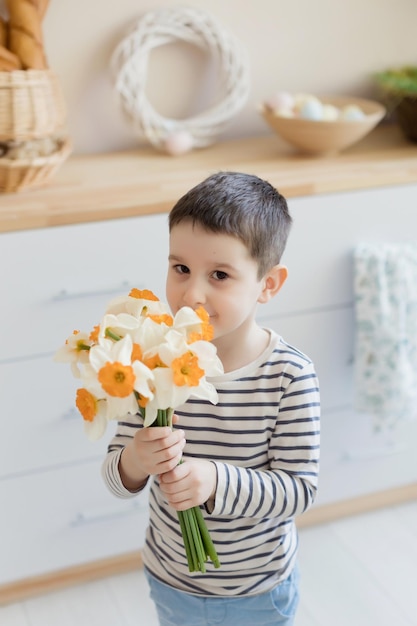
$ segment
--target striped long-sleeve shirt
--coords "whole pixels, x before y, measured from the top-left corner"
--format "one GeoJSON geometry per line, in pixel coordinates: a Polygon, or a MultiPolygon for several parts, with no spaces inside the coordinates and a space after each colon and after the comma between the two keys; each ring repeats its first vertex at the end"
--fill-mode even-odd
{"type": "MultiPolygon", "coordinates": [[[[209,561],[206,573],[189,572],[176,511],[168,505],[159,487],[157,477],[153,477],[150,486],[150,517],[143,554],[144,563],[153,575],[167,584],[194,594],[229,596],[260,593],[270,589],[289,575],[295,563],[298,541],[294,518],[304,512],[313,502],[317,487],[319,458],[319,430],[320,408],[318,381],[311,360],[272,331],[269,346],[257,360],[238,370],[210,379],[218,391],[219,400],[217,406],[198,399],[192,399],[174,411],[179,417],[179,425],[185,432],[187,441],[182,457],[196,457],[210,460],[216,464],[218,482],[213,506],[202,510],[222,566],[216,570],[209,561]]],[[[134,497],[123,485],[117,468],[123,447],[142,424],[140,416],[128,416],[118,427],[103,465],[103,476],[111,491],[119,497],[134,497]]]]}

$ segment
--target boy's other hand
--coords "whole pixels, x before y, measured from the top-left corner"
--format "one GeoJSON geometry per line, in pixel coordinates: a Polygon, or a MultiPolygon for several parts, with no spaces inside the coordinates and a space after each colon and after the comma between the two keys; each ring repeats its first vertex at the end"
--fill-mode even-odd
{"type": "Polygon", "coordinates": [[[202,504],[214,498],[217,484],[217,473],[215,464],[208,460],[189,458],[173,469],[159,476],[160,484],[160,488],[166,497],[169,504],[176,510],[185,510],[202,504]]]}

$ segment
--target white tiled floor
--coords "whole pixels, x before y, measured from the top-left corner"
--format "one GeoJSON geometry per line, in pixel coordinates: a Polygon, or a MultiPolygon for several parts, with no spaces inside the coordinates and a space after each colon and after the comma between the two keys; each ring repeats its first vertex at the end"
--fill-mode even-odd
{"type": "MultiPolygon", "coordinates": [[[[300,532],[300,563],[302,575],[301,600],[296,626],[417,626],[417,501],[391,508],[341,520],[321,526],[306,528],[300,532]]],[[[0,608],[0,626],[158,626],[156,614],[149,598],[143,572],[134,572],[58,592],[0,608]]]]}

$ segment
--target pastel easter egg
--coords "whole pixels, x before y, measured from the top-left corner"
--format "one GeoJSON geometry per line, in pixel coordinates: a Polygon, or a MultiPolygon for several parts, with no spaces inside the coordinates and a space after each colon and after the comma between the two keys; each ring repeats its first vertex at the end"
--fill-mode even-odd
{"type": "Polygon", "coordinates": [[[323,120],[323,104],[316,98],[312,98],[310,99],[306,99],[299,109],[298,113],[300,118],[316,121],[323,120]]]}
{"type": "Polygon", "coordinates": [[[336,106],[329,104],[324,104],[323,107],[323,120],[326,121],[334,121],[340,118],[340,111],[336,106]]]}
{"type": "Polygon", "coordinates": [[[294,109],[298,114],[300,110],[303,106],[304,106],[306,102],[319,102],[319,99],[315,96],[311,94],[305,93],[296,93],[294,97],[294,109]]]}
{"type": "Polygon", "coordinates": [[[165,143],[165,149],[167,153],[173,156],[177,156],[189,152],[193,147],[194,142],[191,134],[187,131],[176,131],[167,136],[165,143]]]}
{"type": "Polygon", "coordinates": [[[265,103],[267,107],[276,112],[281,111],[292,111],[294,104],[294,99],[292,95],[288,92],[282,91],[283,92],[278,92],[271,96],[265,103]]]}
{"type": "Polygon", "coordinates": [[[346,120],[355,121],[359,121],[365,119],[365,114],[359,106],[355,105],[348,105],[342,108],[341,115],[342,119],[346,120]]]}

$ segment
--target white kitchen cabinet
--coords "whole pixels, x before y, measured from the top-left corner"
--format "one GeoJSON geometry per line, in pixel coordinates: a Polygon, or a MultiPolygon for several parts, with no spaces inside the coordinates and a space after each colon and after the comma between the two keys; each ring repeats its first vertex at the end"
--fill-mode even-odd
{"type": "Polygon", "coordinates": [[[105,453],[106,437],[94,443],[87,439],[83,432],[83,421],[75,405],[75,391],[78,383],[73,379],[68,364],[55,364],[49,355],[25,360],[18,360],[0,364],[2,416],[2,429],[3,435],[0,439],[0,477],[5,478],[35,471],[43,471],[57,466],[72,464],[93,458],[98,458],[105,453]]]}
{"type": "Polygon", "coordinates": [[[76,384],[68,364],[55,363],[52,355],[74,329],[90,330],[103,314],[105,305],[114,296],[127,293],[133,286],[152,289],[163,300],[167,252],[167,233],[166,214],[153,216],[2,234],[0,238],[0,264],[2,295],[0,311],[1,344],[0,363],[0,398],[2,434],[0,440],[0,584],[51,571],[139,549],[143,544],[147,517],[146,494],[133,501],[118,501],[105,487],[100,474],[101,464],[115,425],[111,424],[101,441],[91,443],[84,434],[82,419],[74,405],[76,384]]]}
{"type": "Polygon", "coordinates": [[[375,431],[372,417],[354,410],[354,352],[355,332],[353,278],[353,249],[356,244],[364,242],[417,242],[417,185],[402,186],[292,199],[289,204],[294,220],[294,225],[283,260],[289,269],[288,280],[274,300],[259,309],[259,319],[264,325],[272,327],[286,339],[313,359],[320,380],[322,409],[321,480],[316,506],[332,503],[417,482],[417,465],[413,451],[417,442],[417,422],[402,423],[390,433],[379,433],[375,431]]]}
{"type": "Polygon", "coordinates": [[[168,253],[167,242],[168,238],[166,214],[44,229],[4,233],[0,240],[0,280],[2,287],[2,304],[0,308],[1,350],[0,360],[18,358],[54,351],[75,328],[89,330],[97,323],[106,303],[113,297],[128,292],[132,286],[150,288],[163,300],[165,292],[164,279],[168,253]]]}
{"type": "Polygon", "coordinates": [[[0,519],[1,549],[0,574],[0,585],[11,582],[64,569],[68,567],[138,550],[142,547],[148,517],[146,492],[130,501],[118,500],[106,489],[100,475],[100,463],[94,459],[71,465],[58,464],[47,471],[33,471],[0,481],[0,492],[2,508],[0,519]]]}
{"type": "Polygon", "coordinates": [[[288,203],[294,221],[282,262],[289,267],[288,279],[276,297],[261,309],[262,316],[272,313],[283,315],[301,311],[331,308],[353,303],[352,253],[355,244],[365,242],[396,242],[417,241],[417,184],[398,186],[296,198],[291,198],[288,203]]]}
{"type": "Polygon", "coordinates": [[[389,431],[375,431],[372,421],[369,416],[357,413],[352,406],[323,410],[322,421],[321,462],[318,496],[315,506],[332,505],[361,497],[365,500],[375,494],[417,483],[417,465],[415,455],[415,450],[417,439],[417,421],[401,422],[396,429],[389,431]]]}

